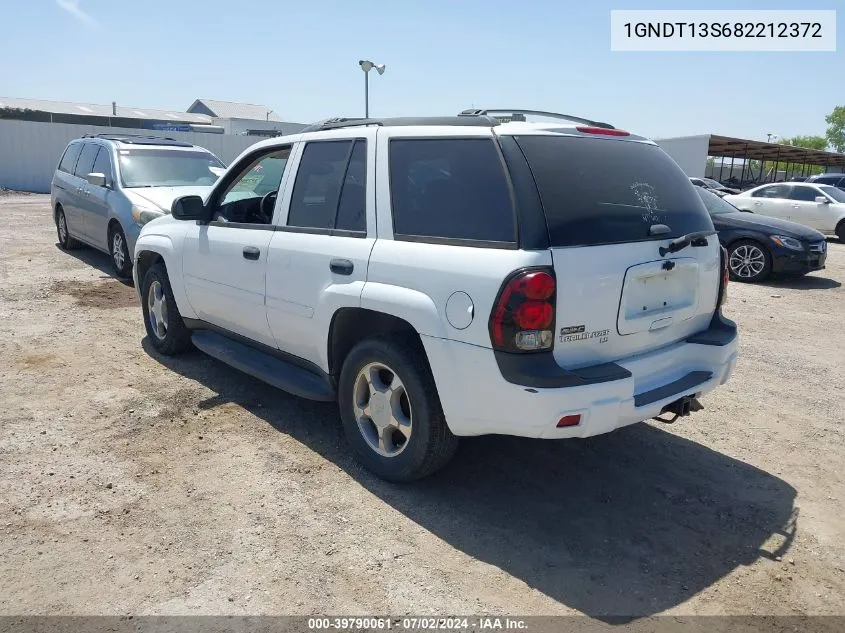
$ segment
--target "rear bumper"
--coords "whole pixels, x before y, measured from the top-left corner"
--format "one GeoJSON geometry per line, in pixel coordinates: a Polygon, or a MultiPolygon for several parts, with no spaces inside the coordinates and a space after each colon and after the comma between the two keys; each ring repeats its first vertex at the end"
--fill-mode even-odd
{"type": "Polygon", "coordinates": [[[665,406],[683,396],[704,394],[727,381],[733,372],[737,357],[737,337],[735,325],[717,315],[710,329],[682,342],[616,363],[612,372],[598,372],[607,379],[562,387],[546,388],[514,384],[503,377],[492,350],[462,343],[428,337],[423,338],[449,428],[457,435],[503,434],[539,438],[585,437],[601,434],[659,415],[665,406]],[[581,416],[578,426],[556,428],[559,418],[576,414],[581,416]]]}

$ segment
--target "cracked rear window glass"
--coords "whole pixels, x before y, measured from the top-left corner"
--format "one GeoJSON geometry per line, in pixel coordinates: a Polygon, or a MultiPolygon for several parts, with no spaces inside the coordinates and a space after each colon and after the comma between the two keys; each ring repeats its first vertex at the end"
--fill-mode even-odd
{"type": "Polygon", "coordinates": [[[653,145],[638,142],[563,136],[534,135],[516,137],[530,166],[540,193],[552,246],[587,246],[672,238],[697,231],[714,230],[709,215],[688,178],[673,160],[659,148],[653,145]],[[671,232],[656,238],[648,235],[653,224],[666,224],[671,232]]]}

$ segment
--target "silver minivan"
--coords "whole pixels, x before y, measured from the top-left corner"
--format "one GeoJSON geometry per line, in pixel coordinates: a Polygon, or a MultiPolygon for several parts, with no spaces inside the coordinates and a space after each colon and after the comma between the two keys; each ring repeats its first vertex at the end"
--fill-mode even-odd
{"type": "Polygon", "coordinates": [[[141,228],[146,222],[169,212],[173,200],[184,195],[198,195],[204,197],[225,169],[225,165],[213,154],[204,148],[167,138],[106,134],[75,139],[68,144],[55,171],[51,188],[51,200],[60,246],[67,251],[82,244],[91,246],[109,254],[116,273],[119,277],[131,277],[134,247],[141,228]]]}

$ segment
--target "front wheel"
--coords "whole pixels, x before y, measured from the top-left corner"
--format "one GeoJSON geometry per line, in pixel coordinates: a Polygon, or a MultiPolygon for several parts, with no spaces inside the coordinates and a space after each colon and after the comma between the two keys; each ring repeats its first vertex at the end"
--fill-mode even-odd
{"type": "Polygon", "coordinates": [[[836,235],[840,242],[845,243],[845,220],[840,221],[836,228],[836,235]]]}
{"type": "Polygon", "coordinates": [[[772,267],[771,256],[766,248],[759,243],[751,240],[741,240],[730,245],[728,249],[728,263],[729,273],[732,280],[752,283],[764,281],[770,274],[772,267]]]}
{"type": "Polygon", "coordinates": [[[120,226],[115,226],[111,229],[109,237],[110,253],[113,267],[118,277],[123,278],[127,278],[131,276],[132,268],[132,262],[128,250],[125,234],[120,226]]]}
{"type": "Polygon", "coordinates": [[[458,440],[448,429],[428,362],[419,342],[412,337],[378,336],[363,340],[353,348],[344,362],[339,381],[338,396],[341,417],[348,441],[363,465],[381,478],[396,482],[406,482],[422,478],[443,467],[454,454],[458,440]]]}
{"type": "Polygon", "coordinates": [[[142,282],[142,311],[149,340],[155,349],[164,355],[174,355],[191,348],[191,332],[187,328],[178,310],[164,265],[158,262],[148,270],[142,282]]]}

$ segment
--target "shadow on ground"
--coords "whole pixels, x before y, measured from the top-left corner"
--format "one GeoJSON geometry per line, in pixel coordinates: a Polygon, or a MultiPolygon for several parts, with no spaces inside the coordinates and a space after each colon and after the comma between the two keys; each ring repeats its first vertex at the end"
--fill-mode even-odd
{"type": "Polygon", "coordinates": [[[772,288],[819,290],[835,289],[842,286],[841,282],[828,278],[827,277],[809,276],[775,276],[763,282],[760,285],[772,288]]]}
{"type": "MultiPolygon", "coordinates": [[[[203,384],[216,393],[201,408],[234,401],[281,432],[296,438],[347,472],[349,476],[410,519],[462,552],[499,568],[563,604],[600,619],[626,620],[654,614],[682,603],[738,567],[786,553],[797,527],[797,513],[793,508],[796,490],[775,476],[659,428],[642,424],[588,440],[544,441],[495,436],[465,439],[453,461],[444,471],[422,482],[401,486],[385,483],[358,466],[347,449],[335,406],[304,401],[280,392],[197,352],[174,358],[159,356],[144,339],[145,350],[165,367],[203,384]]],[[[706,412],[681,424],[707,424],[706,412]]]]}
{"type": "Polygon", "coordinates": [[[107,278],[113,279],[127,286],[134,287],[134,283],[131,277],[126,279],[118,278],[116,275],[109,255],[91,247],[82,246],[69,250],[63,250],[57,242],[55,245],[64,255],[68,255],[73,257],[81,262],[98,270],[107,278]]]}

